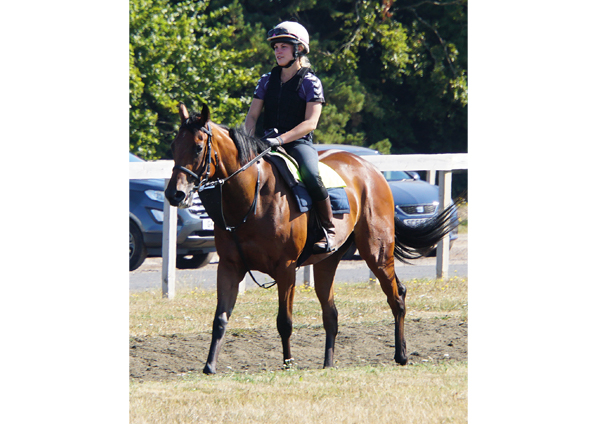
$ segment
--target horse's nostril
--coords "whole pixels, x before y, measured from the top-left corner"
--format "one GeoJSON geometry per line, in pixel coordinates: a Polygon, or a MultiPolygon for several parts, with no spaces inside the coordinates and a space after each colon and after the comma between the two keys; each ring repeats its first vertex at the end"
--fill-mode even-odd
{"type": "Polygon", "coordinates": [[[183,191],[175,190],[170,190],[166,189],[165,195],[168,200],[172,206],[177,206],[185,199],[186,195],[183,191]]]}
{"type": "Polygon", "coordinates": [[[186,195],[184,192],[180,191],[176,191],[175,195],[174,196],[175,202],[176,200],[178,204],[179,203],[183,201],[185,199],[186,195]]]}

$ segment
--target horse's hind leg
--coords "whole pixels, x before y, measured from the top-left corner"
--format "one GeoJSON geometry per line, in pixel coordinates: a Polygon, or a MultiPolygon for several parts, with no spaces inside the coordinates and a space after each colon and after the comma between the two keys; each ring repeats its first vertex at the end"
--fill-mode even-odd
{"type": "Polygon", "coordinates": [[[394,360],[401,365],[406,365],[408,358],[406,351],[406,345],[404,329],[404,324],[406,309],[405,305],[406,287],[400,282],[394,273],[393,283],[384,285],[380,283],[382,289],[386,295],[395,318],[395,342],[396,346],[394,360]]]}
{"type": "Polygon", "coordinates": [[[406,310],[405,302],[406,292],[406,288],[398,279],[395,274],[394,264],[393,249],[394,245],[392,236],[388,234],[381,237],[372,237],[371,234],[383,234],[388,231],[376,231],[369,233],[371,235],[366,242],[356,234],[355,241],[360,254],[379,281],[381,287],[387,298],[387,301],[392,311],[395,321],[395,361],[401,365],[406,365],[408,358],[406,352],[406,345],[404,333],[404,322],[406,310]]]}
{"type": "Polygon", "coordinates": [[[324,261],[318,263],[313,266],[315,291],[322,307],[322,315],[323,323],[326,334],[324,363],[323,368],[333,367],[334,363],[334,354],[335,342],[338,330],[338,313],[334,302],[333,283],[336,270],[344,250],[340,250],[324,261]]]}

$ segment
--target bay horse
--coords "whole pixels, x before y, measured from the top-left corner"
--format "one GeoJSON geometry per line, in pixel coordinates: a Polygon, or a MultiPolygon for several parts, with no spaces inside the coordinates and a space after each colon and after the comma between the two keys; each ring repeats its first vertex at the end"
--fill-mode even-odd
{"type": "MultiPolygon", "coordinates": [[[[215,222],[215,242],[219,260],[217,271],[217,305],[213,323],[212,338],[204,373],[213,375],[229,320],[236,302],[240,283],[248,272],[255,269],[272,277],[278,285],[278,303],[277,327],[282,343],[284,365],[292,361],[290,342],[297,261],[305,247],[310,212],[300,213],[288,187],[280,177],[277,169],[260,156],[269,148],[263,141],[247,135],[243,126],[231,129],[211,122],[209,108],[204,104],[201,114],[190,115],[184,104],[179,104],[180,128],[171,146],[175,165],[165,195],[172,206],[183,208],[191,206],[194,191],[210,186],[221,191],[221,216],[212,218],[215,222]]],[[[334,301],[333,285],[335,272],[343,255],[354,241],[362,258],[379,281],[395,319],[395,361],[403,366],[407,361],[404,327],[406,287],[395,277],[394,256],[401,260],[414,258],[415,249],[431,248],[453,228],[449,208],[430,223],[417,227],[407,227],[395,218],[393,197],[387,182],[379,170],[362,158],[344,151],[329,150],[320,152],[320,160],[336,171],[345,180],[350,213],[334,216],[338,249],[334,252],[312,255],[301,265],[313,265],[315,292],[321,305],[325,339],[324,368],[333,366],[335,341],[338,330],[338,314],[334,301]]]]}

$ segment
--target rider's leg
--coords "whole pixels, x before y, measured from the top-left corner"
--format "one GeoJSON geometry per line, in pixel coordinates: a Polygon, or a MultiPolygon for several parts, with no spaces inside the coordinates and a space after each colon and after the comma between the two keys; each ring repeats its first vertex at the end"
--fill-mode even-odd
{"type": "Polygon", "coordinates": [[[327,239],[325,236],[314,245],[314,253],[322,253],[335,250],[335,228],[332,219],[332,212],[330,200],[328,193],[321,179],[318,164],[318,153],[310,143],[301,140],[284,145],[284,147],[291,156],[296,159],[299,165],[299,172],[304,183],[314,203],[314,208],[327,235],[327,239]]]}

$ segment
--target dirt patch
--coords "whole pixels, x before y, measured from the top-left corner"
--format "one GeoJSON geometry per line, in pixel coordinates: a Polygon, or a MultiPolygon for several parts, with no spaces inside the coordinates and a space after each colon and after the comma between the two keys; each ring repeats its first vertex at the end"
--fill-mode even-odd
{"type": "MultiPolygon", "coordinates": [[[[176,379],[187,373],[201,373],[205,363],[211,339],[211,333],[202,333],[195,335],[173,335],[153,337],[132,337],[130,341],[130,377],[138,381],[165,380],[176,379]]],[[[405,326],[409,362],[467,361],[467,323],[455,317],[441,318],[407,318],[405,326]]],[[[261,372],[282,369],[282,350],[279,335],[275,329],[262,330],[230,330],[226,335],[218,363],[218,372],[261,372]]],[[[392,322],[367,325],[340,324],[336,344],[335,365],[340,368],[348,366],[394,364],[394,326],[392,322]]],[[[291,340],[291,347],[297,369],[322,369],[326,331],[321,327],[294,328],[291,340]]]]}

